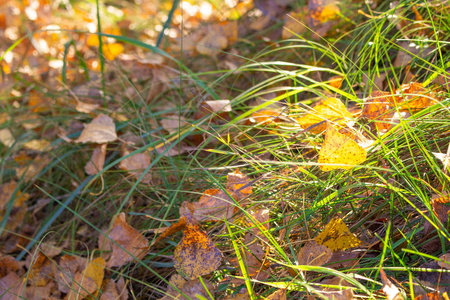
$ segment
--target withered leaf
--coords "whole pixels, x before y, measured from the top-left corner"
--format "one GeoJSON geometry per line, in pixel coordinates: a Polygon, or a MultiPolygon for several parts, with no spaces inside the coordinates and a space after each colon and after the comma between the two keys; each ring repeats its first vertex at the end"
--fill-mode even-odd
{"type": "MultiPolygon", "coordinates": [[[[149,167],[151,163],[151,159],[149,154],[145,150],[145,152],[135,154],[124,159],[120,162],[119,167],[123,170],[127,171],[134,177],[138,179],[142,174],[144,170],[145,170],[149,167]]],[[[151,183],[152,178],[152,174],[148,171],[141,180],[141,182],[146,184],[151,183]]],[[[123,154],[124,157],[130,153],[126,150],[123,154]]]]}
{"type": "Polygon", "coordinates": [[[252,186],[249,179],[247,175],[244,174],[237,169],[235,171],[227,174],[227,189],[233,192],[237,195],[239,201],[247,197],[252,194],[253,190],[252,186]]]}
{"type": "Polygon", "coordinates": [[[24,281],[14,273],[12,272],[7,275],[1,278],[0,281],[0,295],[2,300],[16,300],[23,299],[24,290],[23,289],[24,285],[24,281]]]}
{"type": "Polygon", "coordinates": [[[106,154],[107,144],[101,144],[94,148],[94,149],[91,160],[86,164],[85,169],[86,173],[89,175],[94,175],[99,173],[103,168],[103,167],[105,160],[106,154]]]}
{"type": "Polygon", "coordinates": [[[233,208],[230,204],[233,202],[226,192],[222,190],[216,189],[210,189],[205,191],[199,201],[199,202],[192,203],[194,208],[193,217],[199,221],[207,221],[211,220],[213,221],[222,220],[225,218],[229,219],[233,214],[233,208]]]}
{"type": "Polygon", "coordinates": [[[182,276],[178,274],[173,274],[169,281],[170,284],[178,288],[184,294],[190,298],[184,297],[169,285],[167,290],[167,294],[159,300],[167,300],[178,299],[183,300],[194,299],[198,299],[197,294],[206,298],[210,298],[208,292],[212,294],[214,293],[214,287],[209,281],[204,279],[203,281],[208,291],[206,291],[202,283],[199,279],[191,280],[185,280],[182,276]]]}
{"type": "Polygon", "coordinates": [[[384,293],[385,293],[388,300],[403,300],[403,298],[400,293],[399,289],[389,280],[386,274],[383,269],[380,269],[381,281],[382,279],[383,287],[382,289],[384,293]]]}
{"type": "Polygon", "coordinates": [[[182,239],[178,244],[174,252],[174,265],[178,272],[184,277],[192,280],[204,275],[206,275],[216,270],[220,265],[222,258],[221,252],[219,250],[213,243],[206,233],[200,229],[199,225],[193,222],[188,222],[184,231],[182,239]]]}
{"type": "Polygon", "coordinates": [[[327,263],[331,258],[333,253],[330,249],[325,246],[319,244],[314,241],[309,241],[302,247],[297,256],[298,263],[301,265],[321,266],[327,263]]]}
{"type": "Polygon", "coordinates": [[[95,118],[84,128],[79,137],[75,142],[80,143],[95,143],[102,144],[112,142],[116,140],[117,136],[114,123],[112,118],[103,114],[100,114],[95,118]]]}
{"type": "Polygon", "coordinates": [[[140,233],[126,222],[125,213],[121,212],[115,217],[109,233],[105,239],[104,234],[100,235],[98,243],[100,249],[104,249],[105,245],[108,249],[112,249],[112,254],[106,265],[108,268],[121,266],[136,259],[140,259],[145,256],[148,245],[147,239],[140,233]],[[124,248],[124,251],[120,248],[124,248]]]}

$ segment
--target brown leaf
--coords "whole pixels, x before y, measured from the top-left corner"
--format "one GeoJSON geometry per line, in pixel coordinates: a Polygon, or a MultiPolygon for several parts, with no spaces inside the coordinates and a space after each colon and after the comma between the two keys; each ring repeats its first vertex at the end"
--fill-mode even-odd
{"type": "Polygon", "coordinates": [[[181,240],[178,244],[174,252],[174,265],[176,270],[184,277],[192,280],[204,275],[206,275],[216,270],[220,265],[222,258],[221,252],[216,247],[206,233],[200,229],[199,225],[188,220],[181,240]]]}
{"type": "Polygon", "coordinates": [[[80,273],[86,268],[87,264],[87,259],[77,256],[63,255],[60,259],[58,266],[57,273],[58,290],[63,293],[68,293],[72,287],[71,285],[75,277],[75,274],[80,273]]]}
{"type": "Polygon", "coordinates": [[[199,201],[192,203],[194,210],[193,217],[199,221],[215,221],[232,218],[233,213],[233,209],[230,204],[234,203],[224,190],[214,189],[209,189],[204,192],[199,201]]]}
{"type": "Polygon", "coordinates": [[[37,175],[46,167],[47,167],[50,162],[50,158],[46,155],[39,155],[34,158],[35,159],[30,159],[29,163],[21,166],[16,169],[16,174],[19,179],[23,176],[23,177],[25,181],[32,181],[36,180],[37,175]]]}
{"type": "Polygon", "coordinates": [[[117,136],[113,119],[103,114],[100,114],[95,118],[87,125],[81,133],[79,137],[75,142],[80,143],[95,143],[102,144],[112,142],[116,140],[117,136]]]}
{"type": "Polygon", "coordinates": [[[86,173],[89,175],[94,175],[99,173],[103,168],[104,163],[106,154],[107,144],[100,144],[95,147],[92,156],[91,160],[86,164],[85,169],[86,173]]]}
{"type": "Polygon", "coordinates": [[[18,300],[23,299],[24,289],[23,291],[24,285],[24,281],[20,278],[14,273],[10,273],[4,277],[3,276],[0,280],[0,296],[2,300],[18,300]]]}
{"type": "Polygon", "coordinates": [[[337,291],[315,291],[319,294],[331,300],[350,300],[354,299],[353,289],[346,289],[345,290],[337,291]]]}
{"type": "Polygon", "coordinates": [[[182,216],[177,223],[172,224],[172,225],[165,230],[164,231],[155,241],[153,244],[153,245],[158,243],[162,240],[174,234],[179,231],[184,230],[186,227],[186,217],[182,216]]]}
{"type": "Polygon", "coordinates": [[[444,269],[450,269],[450,253],[448,253],[441,255],[439,258],[444,261],[439,261],[437,262],[439,266],[440,267],[444,269]]]}
{"type": "Polygon", "coordinates": [[[27,207],[24,202],[29,198],[29,194],[25,193],[21,193],[18,189],[15,198],[11,199],[13,195],[14,191],[17,187],[17,183],[14,181],[9,182],[5,183],[0,186],[0,219],[4,218],[7,208],[8,204],[11,200],[13,202],[11,211],[10,212],[7,223],[5,227],[7,229],[13,231],[19,226],[22,225],[27,211],[27,207]]]}
{"type": "Polygon", "coordinates": [[[267,297],[265,298],[268,300],[286,300],[286,289],[280,289],[278,290],[267,297]]]}
{"type": "MultiPolygon", "coordinates": [[[[119,165],[120,169],[128,171],[131,175],[137,179],[142,175],[143,171],[149,167],[151,163],[151,159],[149,154],[145,150],[145,152],[135,154],[129,157],[122,160],[119,165]]],[[[141,182],[147,184],[151,183],[152,178],[152,174],[148,171],[141,180],[141,182]]],[[[130,153],[126,150],[123,154],[124,157],[130,153]]]]}
{"type": "Polygon", "coordinates": [[[403,300],[403,299],[398,288],[389,280],[386,274],[383,269],[380,269],[380,273],[383,286],[382,291],[386,294],[387,300],[403,300]]]}
{"type": "Polygon", "coordinates": [[[248,177],[237,169],[234,172],[228,173],[227,178],[227,189],[231,191],[237,195],[239,201],[251,195],[253,191],[252,188],[251,182],[250,182],[248,177]]]}
{"type": "Polygon", "coordinates": [[[325,246],[319,244],[314,241],[309,241],[302,247],[297,256],[298,263],[301,265],[322,266],[328,262],[332,256],[332,251],[325,246]]]}
{"type": "MultiPolygon", "coordinates": [[[[185,280],[182,276],[178,274],[173,274],[169,281],[170,284],[176,287],[189,298],[184,297],[173,288],[169,285],[165,296],[159,300],[167,300],[178,299],[182,300],[195,299],[199,299],[195,295],[200,295],[208,299],[209,299],[209,295],[205,288],[199,279],[191,280],[185,280]]],[[[212,284],[207,280],[203,279],[203,281],[209,293],[214,294],[214,288],[212,284]]]]}
{"type": "Polygon", "coordinates": [[[105,279],[102,290],[102,295],[100,296],[100,300],[127,300],[128,298],[128,291],[127,291],[123,277],[120,277],[118,281],[116,282],[112,279],[105,279]]]}
{"type": "MultiPolygon", "coordinates": [[[[261,223],[262,230],[263,230],[268,233],[269,229],[270,229],[269,216],[269,209],[265,209],[261,208],[263,209],[259,209],[251,214],[259,223],[261,223]]],[[[252,233],[256,236],[257,236],[261,239],[266,242],[269,242],[268,238],[264,235],[260,228],[256,226],[251,222],[249,222],[249,226],[251,226],[252,233]]]]}
{"type": "Polygon", "coordinates": [[[7,255],[2,255],[0,252],[0,278],[1,278],[12,272],[15,272],[19,270],[19,266],[18,262],[14,259],[14,257],[7,255]]]}
{"type": "Polygon", "coordinates": [[[108,268],[113,267],[119,267],[136,259],[140,259],[144,257],[148,248],[148,241],[144,236],[126,222],[125,213],[121,212],[115,217],[109,233],[105,239],[104,234],[100,235],[98,243],[100,249],[104,249],[105,245],[108,249],[112,249],[112,254],[106,265],[108,268]],[[120,248],[124,248],[124,251],[120,248]]]}

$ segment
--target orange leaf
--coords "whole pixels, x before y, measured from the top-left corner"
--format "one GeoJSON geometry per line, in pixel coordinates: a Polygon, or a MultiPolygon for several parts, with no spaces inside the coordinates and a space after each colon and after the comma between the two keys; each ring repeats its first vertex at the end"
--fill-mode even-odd
{"type": "Polygon", "coordinates": [[[380,121],[389,119],[394,113],[394,111],[390,112],[391,108],[390,103],[394,101],[394,97],[388,95],[391,93],[379,91],[375,91],[371,93],[370,98],[365,99],[363,111],[362,116],[369,119],[377,121],[375,125],[379,132],[383,132],[389,130],[391,126],[391,124],[384,122],[380,122],[380,121]]]}
{"type": "Polygon", "coordinates": [[[204,275],[206,275],[216,270],[220,265],[222,258],[221,252],[216,247],[205,232],[200,229],[198,224],[192,222],[188,222],[184,231],[182,239],[178,244],[174,252],[174,265],[177,270],[182,276],[192,280],[204,275]]]}
{"type": "Polygon", "coordinates": [[[310,12],[311,20],[313,24],[311,25],[316,25],[320,23],[324,23],[336,17],[340,13],[340,9],[336,4],[334,0],[310,0],[308,4],[308,8],[310,12]]]}
{"type": "Polygon", "coordinates": [[[103,144],[99,145],[94,149],[91,160],[86,164],[85,169],[86,173],[89,175],[94,175],[99,173],[103,168],[103,167],[105,160],[107,144],[103,144]]]}
{"type": "Polygon", "coordinates": [[[402,96],[393,98],[394,101],[390,103],[394,106],[399,106],[401,110],[420,110],[430,106],[438,102],[435,93],[427,89],[420,83],[413,82],[411,83],[402,85],[399,89],[396,90],[396,94],[400,94],[402,96]]]}

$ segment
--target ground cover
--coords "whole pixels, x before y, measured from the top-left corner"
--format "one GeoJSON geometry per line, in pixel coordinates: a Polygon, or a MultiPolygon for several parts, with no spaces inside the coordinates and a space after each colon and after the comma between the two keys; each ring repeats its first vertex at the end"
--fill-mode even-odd
{"type": "Polygon", "coordinates": [[[361,1],[353,0],[182,2],[114,1],[110,2],[29,0],[0,2],[1,93],[0,142],[1,165],[0,200],[0,297],[7,299],[134,299],[269,299],[326,298],[446,299],[449,290],[448,169],[450,150],[448,46],[450,24],[448,1],[361,1]]]}

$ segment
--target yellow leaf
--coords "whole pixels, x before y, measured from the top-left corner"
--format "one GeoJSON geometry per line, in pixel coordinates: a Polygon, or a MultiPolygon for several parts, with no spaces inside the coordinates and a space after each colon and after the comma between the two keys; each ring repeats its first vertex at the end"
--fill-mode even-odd
{"type": "Polygon", "coordinates": [[[105,58],[112,61],[113,60],[124,51],[124,48],[122,44],[118,43],[115,43],[111,44],[107,44],[103,45],[102,49],[104,54],[105,58]]]}
{"type": "Polygon", "coordinates": [[[357,165],[358,165],[365,161],[366,157],[366,151],[352,139],[340,133],[328,123],[324,142],[320,151],[318,162],[320,164],[336,164],[334,165],[320,165],[320,169],[323,171],[330,171],[336,169],[350,169],[357,165]]]}
{"type": "Polygon", "coordinates": [[[332,97],[325,99],[320,103],[311,109],[310,113],[301,117],[296,120],[302,128],[306,129],[314,125],[314,127],[309,129],[313,133],[319,133],[325,130],[326,125],[325,123],[317,124],[326,121],[330,121],[338,125],[343,125],[347,124],[352,117],[351,113],[347,111],[346,107],[339,99],[332,97]]]}
{"type": "Polygon", "coordinates": [[[339,218],[335,218],[329,222],[325,228],[314,240],[319,244],[325,246],[334,252],[338,250],[344,250],[350,248],[357,247],[362,242],[352,234],[349,230],[345,223],[339,218]]]}
{"type": "Polygon", "coordinates": [[[99,45],[99,39],[98,35],[94,34],[90,34],[86,42],[87,45],[93,47],[98,47],[99,45]]]}
{"type": "Polygon", "coordinates": [[[97,287],[99,290],[101,286],[104,278],[105,261],[102,257],[98,257],[88,264],[85,271],[85,276],[92,279],[95,283],[97,287]]]}

